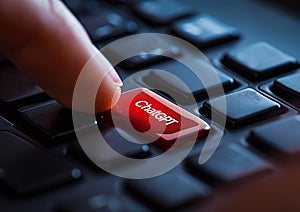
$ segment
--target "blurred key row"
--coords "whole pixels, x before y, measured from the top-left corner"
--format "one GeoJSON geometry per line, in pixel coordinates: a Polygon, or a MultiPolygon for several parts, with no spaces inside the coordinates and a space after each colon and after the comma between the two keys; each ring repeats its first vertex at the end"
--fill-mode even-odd
{"type": "MultiPolygon", "coordinates": [[[[265,173],[271,170],[271,166],[264,160],[245,148],[238,145],[230,144],[219,148],[206,164],[199,164],[198,159],[198,155],[191,156],[186,159],[184,165],[187,172],[181,175],[177,175],[165,174],[161,176],[150,179],[140,180],[123,180],[124,192],[129,192],[133,198],[142,199],[147,204],[149,204],[156,209],[172,209],[184,206],[193,200],[210,196],[212,192],[211,188],[215,185],[244,179],[244,178],[265,173]]],[[[3,159],[0,165],[1,174],[0,181],[2,188],[7,189],[15,195],[26,195],[81,179],[82,172],[71,163],[44,152],[33,146],[20,137],[8,132],[0,132],[2,142],[1,143],[4,147],[1,154],[3,159]],[[12,168],[12,160],[14,163],[14,168],[12,168]]],[[[291,137],[289,143],[293,142],[291,137]]]]}

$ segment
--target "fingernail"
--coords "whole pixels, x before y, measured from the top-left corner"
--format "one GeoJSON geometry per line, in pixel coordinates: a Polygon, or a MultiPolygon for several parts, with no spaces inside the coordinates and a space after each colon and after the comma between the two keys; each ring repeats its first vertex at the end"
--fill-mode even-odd
{"type": "Polygon", "coordinates": [[[111,106],[112,107],[116,104],[117,104],[118,101],[121,95],[121,88],[120,87],[116,87],[118,88],[116,89],[112,99],[111,106]]]}
{"type": "Polygon", "coordinates": [[[119,87],[123,86],[123,83],[117,72],[113,69],[113,71],[112,69],[109,73],[109,75],[115,84],[116,83],[119,87]]]}

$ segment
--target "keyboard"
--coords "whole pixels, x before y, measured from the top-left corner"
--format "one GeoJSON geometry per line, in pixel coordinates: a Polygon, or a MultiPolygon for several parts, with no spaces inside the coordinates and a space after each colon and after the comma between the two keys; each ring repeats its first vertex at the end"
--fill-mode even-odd
{"type": "MultiPolygon", "coordinates": [[[[126,178],[110,174],[93,163],[79,144],[76,134],[89,138],[91,129],[97,127],[110,147],[121,155],[138,160],[155,158],[172,148],[173,142],[165,146],[163,142],[143,143],[140,138],[123,129],[116,127],[109,110],[97,115],[97,122],[83,122],[75,128],[72,121],[72,112],[51,98],[35,83],[9,62],[5,61],[0,64],[0,194],[0,211],[170,211],[194,211],[204,210],[212,204],[213,200],[242,185],[264,178],[282,170],[282,160],[291,160],[300,152],[299,131],[300,89],[299,83],[300,77],[299,61],[300,56],[298,39],[300,35],[298,18],[293,8],[297,4],[290,2],[285,6],[279,1],[256,0],[226,1],[158,0],[154,1],[120,0],[65,0],[63,1],[84,26],[95,46],[100,49],[114,41],[127,36],[142,33],[162,33],[172,35],[191,43],[207,57],[220,79],[219,83],[211,82],[208,87],[203,85],[187,67],[170,58],[180,58],[184,56],[177,46],[162,44],[160,48],[155,48],[124,60],[114,67],[124,81],[131,76],[131,86],[146,89],[158,103],[169,102],[174,107],[189,108],[191,94],[196,103],[196,110],[189,111],[208,124],[212,133],[211,140],[221,136],[220,143],[207,162],[199,165],[199,155],[205,147],[207,133],[203,133],[198,137],[190,152],[173,168],[163,174],[143,179],[126,178]],[[175,79],[162,75],[160,70],[170,73],[185,83],[190,92],[186,91],[175,79]],[[174,93],[185,101],[176,105],[176,101],[166,91],[174,93]],[[220,87],[224,89],[224,96],[217,92],[220,87]],[[221,105],[225,98],[227,111],[221,105]],[[223,129],[219,120],[225,120],[223,129]],[[161,51],[169,57],[160,56],[161,51]],[[164,89],[155,89],[158,84],[164,89]],[[128,142],[133,139],[139,142],[128,142]]],[[[106,164],[115,169],[129,170],[135,168],[118,158],[108,157],[106,164]]],[[[155,116],[157,120],[168,125],[177,122],[174,112],[163,117],[155,116]]],[[[137,107],[144,108],[137,113],[158,110],[146,101],[136,103],[137,107]]],[[[140,123],[138,114],[130,124],[136,124],[141,132],[147,132],[147,123],[140,123]]],[[[123,58],[122,52],[112,48],[102,52],[109,58],[110,53],[123,58]]],[[[138,40],[132,40],[124,46],[146,45],[151,47],[151,40],[147,45],[138,40]]],[[[196,126],[186,120],[183,127],[189,129],[196,126]]],[[[118,110],[118,116],[124,115],[124,110],[118,110]]],[[[151,171],[140,169],[136,173],[151,171]]],[[[168,137],[160,136],[160,138],[172,140],[168,137]]],[[[187,148],[183,145],[177,148],[187,148]]]]}

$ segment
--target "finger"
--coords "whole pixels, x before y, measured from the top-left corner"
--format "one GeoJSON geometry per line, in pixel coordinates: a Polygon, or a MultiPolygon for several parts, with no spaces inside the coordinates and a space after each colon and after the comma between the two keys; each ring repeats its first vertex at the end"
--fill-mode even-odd
{"type": "MultiPolygon", "coordinates": [[[[14,63],[27,74],[37,81],[38,84],[51,96],[65,106],[70,108],[72,104],[73,89],[79,74],[86,63],[97,51],[93,45],[82,27],[76,19],[66,8],[60,1],[52,0],[43,1],[35,0],[28,0],[24,1],[14,0],[10,0],[9,4],[4,0],[0,0],[0,22],[2,29],[0,36],[0,52],[10,59],[14,63]]],[[[109,109],[118,97],[118,95],[114,95],[118,90],[121,81],[113,68],[112,71],[104,80],[101,89],[97,95],[96,108],[98,112],[109,109]]],[[[101,77],[108,73],[104,70],[100,63],[97,69],[101,77]]]]}

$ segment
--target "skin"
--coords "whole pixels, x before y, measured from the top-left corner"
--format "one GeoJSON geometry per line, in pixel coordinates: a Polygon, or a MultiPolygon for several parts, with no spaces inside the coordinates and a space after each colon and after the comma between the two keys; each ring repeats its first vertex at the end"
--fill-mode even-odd
{"type": "MultiPolygon", "coordinates": [[[[98,51],[93,45],[83,28],[76,19],[60,1],[54,0],[20,0],[0,0],[0,23],[1,27],[0,40],[0,56],[10,60],[26,74],[33,78],[50,96],[66,107],[71,108],[73,91],[77,78],[80,72],[89,59],[95,55],[98,51]]],[[[97,94],[95,107],[97,113],[109,109],[117,102],[121,92],[119,86],[123,85],[115,70],[111,68],[109,74],[106,65],[101,66],[101,62],[106,63],[104,56],[98,64],[96,72],[97,77],[104,78],[97,94]]],[[[84,108],[72,108],[74,109],[84,111],[84,108]]],[[[94,76],[90,76],[92,80],[94,76]]]]}

